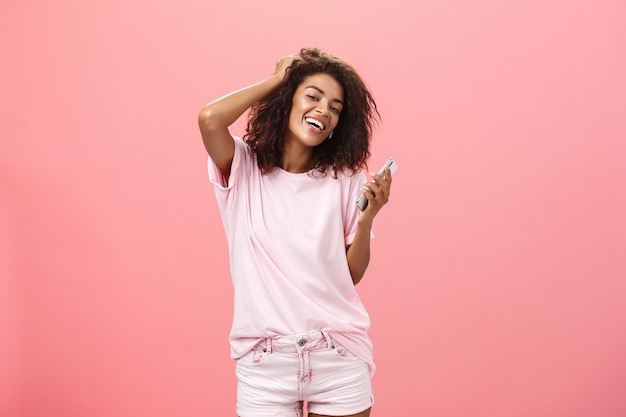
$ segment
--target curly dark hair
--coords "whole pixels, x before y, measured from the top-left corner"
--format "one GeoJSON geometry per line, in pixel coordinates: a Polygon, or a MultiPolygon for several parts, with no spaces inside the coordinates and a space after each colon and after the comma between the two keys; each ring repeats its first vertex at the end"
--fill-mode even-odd
{"type": "Polygon", "coordinates": [[[337,125],[333,132],[333,140],[325,140],[313,150],[311,163],[323,174],[330,166],[334,173],[349,170],[353,173],[367,166],[367,161],[370,155],[369,145],[375,123],[381,119],[373,97],[358,74],[349,64],[334,56],[314,48],[305,48],[300,51],[299,56],[289,67],[284,81],[274,92],[254,104],[250,110],[244,139],[256,156],[258,167],[264,174],[281,165],[283,153],[284,139],[292,106],[292,100],[296,90],[307,76],[322,73],[330,75],[340,83],[344,91],[344,105],[337,125]]]}

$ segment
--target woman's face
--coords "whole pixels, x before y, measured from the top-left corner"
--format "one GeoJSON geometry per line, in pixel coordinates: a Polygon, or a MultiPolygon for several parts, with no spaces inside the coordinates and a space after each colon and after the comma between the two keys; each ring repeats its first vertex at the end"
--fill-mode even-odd
{"type": "Polygon", "coordinates": [[[326,140],[338,123],[344,100],[343,89],[340,83],[334,78],[328,74],[320,73],[307,76],[296,90],[292,100],[292,107],[289,119],[286,141],[297,141],[308,147],[314,147],[326,140]]]}

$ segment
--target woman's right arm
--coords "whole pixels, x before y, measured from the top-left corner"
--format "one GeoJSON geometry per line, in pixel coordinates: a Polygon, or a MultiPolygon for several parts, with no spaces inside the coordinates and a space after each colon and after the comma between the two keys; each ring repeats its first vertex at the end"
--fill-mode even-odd
{"type": "Polygon", "coordinates": [[[211,158],[227,180],[229,176],[235,148],[234,142],[228,128],[232,124],[253,104],[269,94],[280,85],[289,66],[297,56],[291,55],[278,60],[274,75],[258,83],[233,92],[210,103],[203,107],[198,116],[198,121],[204,145],[211,158]]]}

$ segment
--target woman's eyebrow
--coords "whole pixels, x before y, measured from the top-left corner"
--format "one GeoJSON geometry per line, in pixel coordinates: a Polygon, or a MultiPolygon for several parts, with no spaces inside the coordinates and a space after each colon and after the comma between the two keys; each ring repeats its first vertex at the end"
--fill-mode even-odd
{"type": "MultiPolygon", "coordinates": [[[[312,86],[307,86],[306,89],[312,88],[313,89],[317,91],[321,94],[325,94],[325,92],[317,86],[311,85],[312,86]]],[[[336,99],[331,100],[337,102],[343,105],[344,104],[342,100],[338,99],[334,98],[336,99]]]]}

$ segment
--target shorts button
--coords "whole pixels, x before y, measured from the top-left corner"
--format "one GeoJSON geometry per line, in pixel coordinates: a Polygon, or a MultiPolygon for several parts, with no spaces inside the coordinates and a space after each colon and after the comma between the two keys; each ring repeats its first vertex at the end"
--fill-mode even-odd
{"type": "Polygon", "coordinates": [[[298,344],[301,348],[302,347],[304,346],[306,342],[305,343],[304,339],[300,339],[298,342],[298,344]]]}

